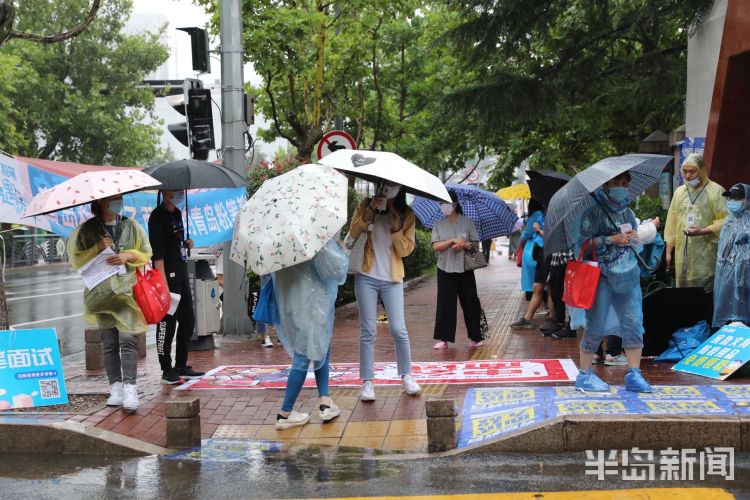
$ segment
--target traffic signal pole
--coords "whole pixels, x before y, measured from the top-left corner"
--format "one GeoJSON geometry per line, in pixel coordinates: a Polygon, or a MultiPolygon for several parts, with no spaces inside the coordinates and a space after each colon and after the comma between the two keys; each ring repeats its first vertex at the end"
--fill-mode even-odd
{"type": "MultiPolygon", "coordinates": [[[[243,120],[244,89],[243,68],[242,21],[241,0],[221,0],[220,5],[220,14],[222,122],[222,161],[224,166],[233,170],[242,176],[246,177],[245,148],[245,134],[247,127],[243,120]]],[[[222,330],[224,334],[248,334],[252,332],[246,299],[249,294],[247,277],[244,268],[229,259],[231,242],[224,244],[224,286],[222,330]]]]}

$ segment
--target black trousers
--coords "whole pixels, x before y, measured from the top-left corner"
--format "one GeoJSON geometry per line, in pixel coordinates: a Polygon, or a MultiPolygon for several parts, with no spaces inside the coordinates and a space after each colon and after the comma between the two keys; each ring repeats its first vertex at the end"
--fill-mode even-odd
{"type": "Polygon", "coordinates": [[[486,261],[489,263],[491,250],[492,240],[493,239],[489,239],[487,240],[482,240],[482,251],[484,255],[486,261]]]}
{"type": "Polygon", "coordinates": [[[437,274],[438,294],[437,292],[436,316],[434,332],[434,339],[444,341],[455,342],[455,337],[457,318],[457,297],[460,301],[469,338],[476,341],[482,340],[480,325],[480,311],[481,307],[477,292],[475,277],[473,270],[461,273],[446,273],[438,268],[437,274]]]}
{"type": "Polygon", "coordinates": [[[176,277],[170,277],[171,272],[167,271],[167,281],[170,292],[181,294],[181,299],[174,315],[168,315],[157,325],[156,336],[157,340],[156,344],[159,361],[162,371],[168,371],[172,369],[171,348],[176,329],[177,338],[174,369],[183,369],[187,365],[189,344],[194,331],[195,320],[192,295],[187,273],[175,273],[176,277]],[[179,323],[177,329],[175,323],[179,323]]]}
{"type": "Polygon", "coordinates": [[[555,321],[562,324],[565,324],[565,303],[563,302],[564,280],[566,267],[566,263],[562,265],[555,265],[550,267],[549,278],[549,286],[550,294],[555,310],[555,321]]]}

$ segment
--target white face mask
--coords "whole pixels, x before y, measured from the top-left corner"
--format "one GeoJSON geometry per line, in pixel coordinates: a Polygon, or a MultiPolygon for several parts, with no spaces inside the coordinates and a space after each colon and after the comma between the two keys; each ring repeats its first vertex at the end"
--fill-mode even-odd
{"type": "Polygon", "coordinates": [[[686,184],[692,188],[695,188],[699,186],[701,182],[700,178],[696,178],[685,182],[687,183],[686,184]]]}
{"type": "Polygon", "coordinates": [[[454,207],[452,203],[444,203],[440,205],[441,212],[442,212],[444,216],[448,216],[452,214],[454,211],[454,207]]]}
{"type": "Polygon", "coordinates": [[[398,194],[400,190],[400,186],[398,185],[388,185],[390,186],[385,186],[382,190],[382,195],[388,199],[392,199],[396,197],[398,194]]]}

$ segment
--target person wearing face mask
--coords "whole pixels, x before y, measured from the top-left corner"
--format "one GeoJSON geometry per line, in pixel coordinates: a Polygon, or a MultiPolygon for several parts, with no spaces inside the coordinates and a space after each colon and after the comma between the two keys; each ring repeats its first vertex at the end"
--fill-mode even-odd
{"type": "Polygon", "coordinates": [[[91,202],[91,211],[94,216],[79,226],[68,239],[68,252],[72,267],[77,270],[93,259],[102,251],[110,249],[114,252],[107,260],[108,265],[122,266],[121,272],[96,285],[93,289],[84,289],[84,321],[99,328],[102,341],[104,366],[110,386],[110,395],[107,401],[107,406],[120,406],[129,411],[135,411],[139,404],[136,382],[138,353],[137,348],[137,335],[144,335],[147,328],[146,320],[133,295],[132,289],[136,282],[136,269],[147,264],[151,254],[151,248],[144,232],[139,225],[130,219],[120,215],[122,208],[122,195],[91,202]]]}
{"type": "Polygon", "coordinates": [[[189,343],[194,330],[195,320],[192,296],[187,269],[187,251],[193,248],[193,241],[185,238],[185,231],[180,207],[185,203],[185,190],[172,191],[159,191],[164,200],[152,211],[148,221],[149,236],[153,250],[153,263],[155,268],[162,273],[170,291],[181,296],[175,315],[167,315],[157,326],[157,351],[162,371],[162,384],[180,384],[183,378],[200,378],[205,373],[194,370],[187,364],[189,343]],[[177,334],[174,366],[172,365],[171,350],[172,341],[175,335],[175,329],[177,334]]]}
{"type": "Polygon", "coordinates": [[[631,200],[627,189],[631,179],[628,171],[606,183],[591,194],[597,202],[582,216],[579,236],[575,253],[579,254],[584,245],[589,258],[593,258],[591,244],[595,245],[596,259],[601,270],[601,275],[597,288],[593,306],[585,312],[585,330],[580,345],[580,370],[575,383],[576,389],[586,392],[608,392],[610,386],[593,373],[592,363],[599,347],[605,336],[615,335],[621,337],[627,361],[628,369],[624,380],[626,390],[636,392],[653,392],[652,388],[641,374],[640,367],[644,331],[643,327],[642,296],[640,285],[640,267],[634,251],[641,252],[643,247],[637,236],[637,223],[634,213],[629,207],[631,200]],[[609,316],[612,311],[616,317],[615,322],[609,316]]]}
{"type": "Polygon", "coordinates": [[[702,155],[695,153],[688,156],[682,165],[681,170],[685,183],[676,189],[670,205],[665,226],[664,237],[666,244],[666,264],[668,269],[674,261],[676,287],[702,287],[710,294],[713,285],[719,234],[727,212],[722,195],[724,188],[708,178],[702,155]]]}
{"type": "Polygon", "coordinates": [[[720,234],[713,293],[714,301],[713,327],[719,328],[730,322],[739,321],[750,325],[750,209],[750,184],[735,184],[731,189],[723,193],[726,200],[725,205],[729,214],[726,218],[720,234]]]}
{"type": "Polygon", "coordinates": [[[409,395],[418,395],[422,390],[412,376],[410,343],[404,317],[404,305],[403,280],[405,273],[402,259],[412,253],[415,247],[415,215],[406,203],[406,195],[399,184],[383,183],[378,189],[377,196],[363,200],[355,209],[350,226],[350,234],[356,240],[363,231],[367,231],[368,237],[365,245],[362,272],[355,275],[355,293],[360,315],[360,378],[364,381],[360,398],[363,402],[375,400],[373,380],[378,296],[382,299],[388,320],[389,331],[395,342],[398,374],[401,378],[404,390],[409,395]]]}
{"type": "Polygon", "coordinates": [[[434,339],[439,341],[432,347],[436,349],[446,349],[449,342],[454,343],[457,320],[457,299],[460,301],[471,348],[481,347],[484,343],[480,325],[481,317],[481,306],[478,296],[474,271],[464,271],[464,250],[478,247],[479,235],[474,223],[464,215],[456,193],[449,191],[453,203],[443,203],[440,209],[445,217],[435,222],[432,231],[432,247],[438,254],[436,317],[434,331],[434,339]]]}

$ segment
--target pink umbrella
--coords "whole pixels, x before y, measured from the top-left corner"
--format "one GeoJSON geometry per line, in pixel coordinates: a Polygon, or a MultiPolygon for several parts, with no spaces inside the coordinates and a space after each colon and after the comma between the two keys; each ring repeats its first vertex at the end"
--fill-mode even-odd
{"type": "Polygon", "coordinates": [[[136,169],[122,169],[106,171],[86,172],[69,179],[54,187],[37,194],[32,200],[24,213],[24,217],[28,217],[46,214],[88,203],[95,200],[149,188],[161,185],[161,183],[152,177],[136,169]]]}

